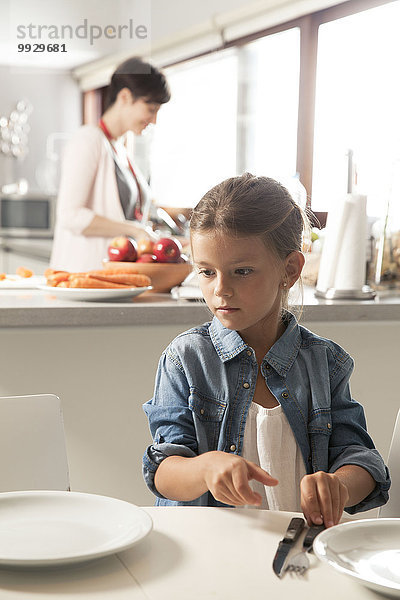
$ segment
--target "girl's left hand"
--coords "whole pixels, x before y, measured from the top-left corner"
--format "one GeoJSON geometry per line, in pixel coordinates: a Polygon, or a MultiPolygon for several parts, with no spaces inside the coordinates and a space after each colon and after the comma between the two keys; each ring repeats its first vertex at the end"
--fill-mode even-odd
{"type": "Polygon", "coordinates": [[[326,527],[330,527],[338,523],[349,498],[348,490],[337,474],[320,471],[318,472],[304,476],[300,483],[301,499],[301,507],[305,517],[309,526],[316,524],[318,525],[324,523],[326,527]]]}

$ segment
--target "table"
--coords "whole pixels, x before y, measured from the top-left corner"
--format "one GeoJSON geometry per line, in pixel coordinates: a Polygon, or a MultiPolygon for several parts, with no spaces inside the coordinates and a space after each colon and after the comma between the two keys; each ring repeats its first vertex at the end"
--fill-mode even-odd
{"type": "MultiPolygon", "coordinates": [[[[282,537],[292,516],[302,516],[291,513],[240,508],[234,509],[192,507],[145,507],[153,520],[154,528],[148,537],[129,550],[94,562],[73,567],[34,571],[0,570],[0,600],[69,600],[72,596],[76,600],[236,600],[240,599],[253,600],[263,599],[274,600],[322,598],[326,600],[350,599],[355,600],[378,600],[379,595],[321,563],[314,556],[310,556],[311,567],[303,579],[288,573],[280,580],[272,571],[272,562],[278,542],[282,537]]],[[[294,551],[301,545],[301,537],[294,551]]]]}
{"type": "Polygon", "coordinates": [[[72,599],[79,600],[148,600],[134,578],[123,565],[116,554],[93,562],[72,567],[21,571],[9,569],[0,569],[0,600],[68,600],[72,599]]]}
{"type": "MultiPolygon", "coordinates": [[[[120,554],[120,559],[138,583],[149,600],[236,600],[240,599],[251,600],[308,600],[319,597],[328,600],[348,599],[355,600],[377,600],[381,596],[321,563],[314,555],[310,556],[311,567],[303,578],[287,573],[280,580],[273,572],[272,563],[278,543],[282,537],[291,518],[300,514],[244,508],[178,507],[154,507],[145,509],[153,517],[154,531],[142,544],[120,554]]],[[[301,537],[296,546],[295,553],[301,546],[301,537]]]]}

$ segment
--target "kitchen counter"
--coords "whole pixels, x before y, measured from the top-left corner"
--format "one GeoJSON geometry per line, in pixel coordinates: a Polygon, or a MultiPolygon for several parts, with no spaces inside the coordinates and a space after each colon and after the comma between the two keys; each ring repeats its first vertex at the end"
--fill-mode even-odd
{"type": "Polygon", "coordinates": [[[128,301],[98,302],[65,301],[58,299],[50,293],[37,290],[0,290],[0,327],[33,327],[116,326],[137,325],[184,324],[200,323],[208,319],[209,314],[204,304],[200,301],[195,303],[184,301],[174,301],[169,294],[154,294],[146,293],[128,301]]]}
{"type": "MultiPolygon", "coordinates": [[[[48,293],[37,290],[0,290],[0,327],[35,327],[108,326],[180,324],[184,325],[195,325],[210,319],[210,314],[202,301],[175,300],[168,294],[152,294],[148,292],[128,301],[124,300],[109,302],[81,302],[60,300],[48,293]]],[[[301,320],[309,322],[378,321],[400,321],[400,295],[381,294],[373,300],[365,301],[342,300],[342,301],[323,300],[315,298],[312,289],[305,289],[304,304],[301,320]]]]}

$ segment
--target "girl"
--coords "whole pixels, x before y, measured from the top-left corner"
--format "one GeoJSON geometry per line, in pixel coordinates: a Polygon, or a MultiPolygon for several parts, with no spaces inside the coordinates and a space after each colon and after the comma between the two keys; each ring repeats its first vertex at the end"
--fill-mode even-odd
{"type": "Polygon", "coordinates": [[[309,525],[323,523],[328,527],[338,523],[345,507],[350,514],[386,503],[390,484],[388,472],[367,431],[363,409],[350,395],[349,378],[353,368],[352,358],[334,342],[317,336],[299,325],[287,308],[288,292],[300,277],[303,265],[302,239],[306,218],[285,188],[272,179],[245,174],[227,180],[211,189],[194,209],[190,224],[193,261],[207,306],[214,316],[212,321],[179,335],[164,352],[159,363],[154,397],[144,405],[154,442],[146,449],[143,462],[145,480],[156,496],[158,505],[250,505],[277,510],[303,511],[309,525]]]}

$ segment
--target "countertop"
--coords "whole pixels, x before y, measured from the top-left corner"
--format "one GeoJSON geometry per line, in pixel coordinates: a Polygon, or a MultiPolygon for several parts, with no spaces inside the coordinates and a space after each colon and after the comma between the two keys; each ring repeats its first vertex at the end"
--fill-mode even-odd
{"type": "MultiPolygon", "coordinates": [[[[28,327],[123,326],[171,325],[178,324],[190,326],[201,323],[210,319],[210,313],[202,301],[175,300],[168,294],[154,294],[147,292],[132,299],[109,302],[84,302],[60,300],[52,296],[50,292],[31,289],[24,290],[0,290],[0,327],[28,327]]],[[[312,288],[305,288],[303,310],[301,321],[308,322],[400,321],[400,294],[381,293],[373,300],[364,301],[348,300],[323,300],[315,298],[312,288]]]]}

